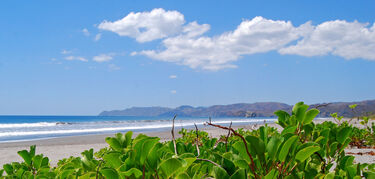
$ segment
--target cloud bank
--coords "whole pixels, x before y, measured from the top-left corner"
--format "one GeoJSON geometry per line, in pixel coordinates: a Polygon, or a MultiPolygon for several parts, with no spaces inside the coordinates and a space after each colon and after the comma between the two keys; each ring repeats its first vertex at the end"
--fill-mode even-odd
{"type": "Polygon", "coordinates": [[[194,69],[201,69],[214,71],[226,68],[235,68],[234,62],[238,60],[243,56],[259,53],[265,53],[271,51],[276,51],[282,54],[298,55],[307,57],[327,55],[333,55],[342,57],[346,59],[355,59],[359,58],[367,60],[375,60],[375,27],[374,23],[371,27],[369,23],[349,22],[343,20],[327,21],[317,25],[307,22],[299,26],[295,26],[289,21],[267,19],[259,16],[249,20],[243,20],[234,30],[213,36],[208,36],[204,34],[211,29],[209,24],[199,24],[195,21],[189,23],[185,23],[184,17],[179,11],[167,11],[163,9],[155,9],[149,12],[140,12],[136,13],[132,12],[122,19],[113,22],[105,21],[98,26],[102,30],[106,30],[114,32],[121,36],[127,36],[135,39],[141,43],[161,39],[162,48],[133,52],[132,55],[143,55],[153,59],[188,66],[194,69]]]}

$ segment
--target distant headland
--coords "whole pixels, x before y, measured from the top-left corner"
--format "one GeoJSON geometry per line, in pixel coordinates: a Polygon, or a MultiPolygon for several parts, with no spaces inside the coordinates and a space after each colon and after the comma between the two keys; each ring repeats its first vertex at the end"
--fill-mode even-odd
{"type": "MultiPolygon", "coordinates": [[[[101,116],[147,116],[151,117],[160,116],[172,116],[176,114],[182,117],[209,117],[207,116],[216,117],[275,117],[274,112],[277,110],[282,110],[291,111],[293,106],[284,103],[274,102],[258,102],[256,103],[241,103],[225,105],[215,105],[207,107],[196,107],[185,105],[176,108],[160,107],[134,107],[121,110],[104,111],[99,114],[101,116]]],[[[366,101],[350,102],[337,102],[327,103],[311,104],[310,107],[318,107],[320,111],[319,117],[329,117],[331,113],[337,113],[345,117],[351,117],[365,115],[375,115],[375,100],[364,100],[366,101]],[[357,106],[353,112],[348,106],[353,104],[357,104],[357,106]]]]}

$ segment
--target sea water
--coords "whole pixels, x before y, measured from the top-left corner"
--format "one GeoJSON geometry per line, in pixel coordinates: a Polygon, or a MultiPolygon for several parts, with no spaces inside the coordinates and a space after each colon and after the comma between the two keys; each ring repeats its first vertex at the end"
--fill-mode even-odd
{"type": "MultiPolygon", "coordinates": [[[[82,135],[95,134],[100,134],[131,131],[140,132],[147,132],[169,130],[172,125],[172,117],[152,117],[118,116],[0,116],[0,142],[4,142],[23,141],[58,137],[82,135]]],[[[232,121],[234,125],[259,124],[266,122],[269,123],[275,122],[276,118],[247,118],[221,117],[219,118],[212,118],[212,122],[216,124],[229,125],[232,121]]],[[[201,127],[209,119],[205,117],[177,117],[175,121],[175,127],[180,128],[192,128],[196,124],[201,127]]]]}

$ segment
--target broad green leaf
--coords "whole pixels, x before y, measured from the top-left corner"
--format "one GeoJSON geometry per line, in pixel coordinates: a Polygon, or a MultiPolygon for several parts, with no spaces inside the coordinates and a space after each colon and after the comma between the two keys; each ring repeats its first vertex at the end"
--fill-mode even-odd
{"type": "Polygon", "coordinates": [[[273,113],[277,116],[278,116],[278,120],[277,123],[284,128],[287,127],[287,123],[285,122],[289,119],[290,115],[286,112],[281,110],[279,110],[273,113]]]}
{"type": "Polygon", "coordinates": [[[338,133],[336,137],[338,142],[342,144],[345,142],[345,141],[349,136],[352,130],[350,127],[346,127],[342,129],[338,132],[338,133]]]}
{"type": "Polygon", "coordinates": [[[157,143],[157,144],[153,146],[153,147],[150,151],[147,157],[147,164],[148,164],[150,168],[157,168],[157,165],[160,159],[160,157],[158,153],[158,151],[163,145],[161,143],[157,143]]]}
{"type": "Polygon", "coordinates": [[[226,171],[226,170],[220,167],[216,166],[214,166],[214,170],[215,176],[216,179],[228,179],[230,177],[226,171]]]}
{"type": "Polygon", "coordinates": [[[125,172],[123,172],[119,173],[123,176],[130,177],[132,176],[136,178],[139,178],[143,175],[141,170],[140,170],[136,168],[133,168],[129,169],[129,170],[125,172]]]}
{"type": "Polygon", "coordinates": [[[120,158],[121,154],[116,152],[110,152],[112,153],[108,153],[103,156],[104,161],[111,166],[111,167],[116,168],[120,167],[122,164],[122,162],[120,158]]]}
{"type": "Polygon", "coordinates": [[[320,111],[316,109],[310,109],[310,110],[306,112],[305,117],[303,121],[303,124],[308,124],[312,122],[314,118],[318,115],[320,111]]]}
{"type": "Polygon", "coordinates": [[[165,174],[167,178],[171,177],[180,167],[184,167],[183,166],[182,162],[175,158],[171,158],[169,159],[168,159],[164,161],[159,165],[159,169],[161,169],[161,171],[165,174]]]}
{"type": "Polygon", "coordinates": [[[185,173],[181,173],[175,178],[178,179],[190,179],[190,177],[187,173],[183,172],[185,173]]]}
{"type": "Polygon", "coordinates": [[[30,146],[30,149],[29,154],[31,158],[35,156],[36,146],[37,145],[34,145],[30,146]]]}
{"type": "Polygon", "coordinates": [[[278,147],[280,146],[281,142],[281,138],[277,136],[272,136],[270,140],[267,145],[266,150],[268,153],[268,155],[269,159],[274,160],[275,157],[277,153],[278,147]]]}
{"type": "Polygon", "coordinates": [[[13,172],[13,168],[12,165],[8,164],[4,164],[3,167],[3,168],[8,175],[12,175],[14,171],[13,172]]]}
{"type": "Polygon", "coordinates": [[[264,178],[267,179],[276,179],[277,177],[278,171],[275,169],[273,169],[269,172],[268,173],[264,178]]]}
{"type": "Polygon", "coordinates": [[[289,152],[289,150],[293,144],[297,141],[298,137],[299,136],[293,136],[289,138],[283,145],[280,151],[279,156],[280,157],[278,157],[281,162],[284,162],[289,152]]]}
{"type": "Polygon", "coordinates": [[[353,165],[353,162],[355,157],[353,156],[347,156],[343,157],[340,161],[339,166],[340,169],[345,170],[346,170],[347,167],[353,165]]]}
{"type": "Polygon", "coordinates": [[[107,137],[105,140],[113,150],[117,151],[121,151],[123,149],[118,139],[116,138],[111,137],[107,137]]]}
{"type": "Polygon", "coordinates": [[[146,140],[143,144],[141,152],[140,161],[141,164],[145,164],[144,163],[152,148],[158,143],[159,139],[160,138],[151,138],[147,140],[146,140]]]}
{"type": "Polygon", "coordinates": [[[33,164],[33,166],[37,169],[39,169],[40,168],[42,164],[43,156],[41,155],[37,155],[32,158],[33,164]]]}
{"type": "Polygon", "coordinates": [[[282,137],[283,136],[290,133],[295,133],[296,129],[297,131],[297,126],[288,126],[290,127],[286,127],[281,133],[282,137]]]}
{"type": "Polygon", "coordinates": [[[259,161],[265,162],[265,147],[266,149],[264,142],[257,137],[253,136],[246,136],[245,138],[248,142],[249,144],[250,142],[251,150],[255,151],[255,152],[259,158],[261,160],[259,161]]]}
{"type": "Polygon", "coordinates": [[[238,169],[234,174],[230,176],[230,179],[242,179],[247,178],[246,175],[245,169],[238,169]]]}
{"type": "Polygon", "coordinates": [[[126,147],[127,147],[131,144],[132,138],[133,131],[132,133],[132,131],[128,131],[125,135],[125,139],[126,147]]]}
{"type": "Polygon", "coordinates": [[[298,103],[293,106],[292,113],[296,116],[296,120],[300,122],[302,122],[305,116],[306,110],[307,110],[309,106],[304,104],[303,102],[300,102],[298,103]]]}
{"type": "Polygon", "coordinates": [[[25,163],[30,166],[32,161],[32,157],[27,150],[21,150],[23,151],[18,151],[18,154],[23,158],[25,163]]]}
{"type": "Polygon", "coordinates": [[[308,158],[313,154],[321,149],[319,148],[321,147],[315,146],[310,146],[308,147],[301,149],[303,150],[298,151],[295,158],[301,162],[305,161],[308,158]]]}
{"type": "Polygon", "coordinates": [[[104,168],[100,170],[100,173],[107,179],[118,179],[120,178],[118,173],[117,172],[117,171],[111,168],[104,168]]]}
{"type": "Polygon", "coordinates": [[[334,179],[335,175],[335,172],[331,172],[327,174],[324,178],[325,179],[334,179]]]}

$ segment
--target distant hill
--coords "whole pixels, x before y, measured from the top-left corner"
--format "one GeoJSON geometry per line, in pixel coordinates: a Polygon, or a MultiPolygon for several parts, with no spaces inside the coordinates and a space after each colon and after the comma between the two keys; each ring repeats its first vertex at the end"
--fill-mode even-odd
{"type": "MultiPolygon", "coordinates": [[[[122,110],[105,111],[99,114],[101,116],[168,116],[172,116],[176,114],[179,116],[190,117],[206,117],[210,116],[215,117],[275,117],[274,112],[277,110],[285,110],[290,112],[293,106],[284,103],[272,102],[260,102],[256,103],[241,103],[226,105],[217,105],[206,107],[195,107],[186,105],[175,108],[157,107],[134,107],[122,110]]],[[[319,109],[321,112],[319,116],[322,117],[329,117],[331,113],[337,112],[340,115],[347,117],[351,117],[359,115],[370,114],[375,114],[375,100],[365,100],[367,101],[353,102],[338,102],[332,103],[314,104],[310,105],[311,107],[320,106],[319,109]],[[348,106],[352,104],[359,104],[355,110],[356,114],[355,115],[348,106]]]]}
{"type": "Polygon", "coordinates": [[[173,110],[173,109],[165,107],[131,107],[133,108],[123,109],[125,110],[120,110],[104,111],[99,114],[101,116],[147,116],[158,116],[169,111],[173,110]]]}

